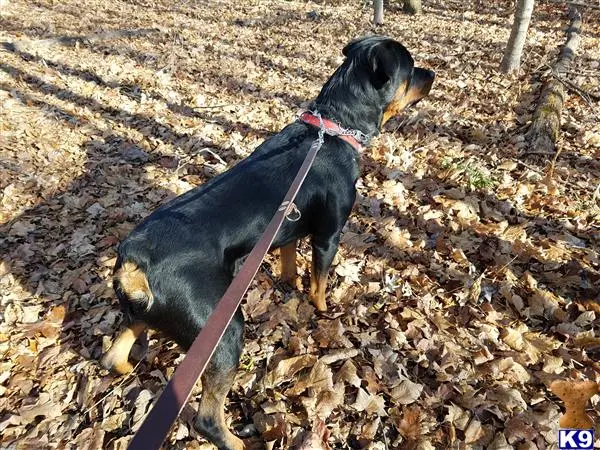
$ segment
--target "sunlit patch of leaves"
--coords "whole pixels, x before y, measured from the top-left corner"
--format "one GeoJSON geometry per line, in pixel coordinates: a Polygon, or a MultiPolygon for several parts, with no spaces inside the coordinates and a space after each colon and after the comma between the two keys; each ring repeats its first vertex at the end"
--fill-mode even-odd
{"type": "Polygon", "coordinates": [[[442,159],[441,168],[447,171],[449,179],[465,185],[469,191],[490,189],[497,185],[498,181],[482,166],[472,159],[457,159],[450,157],[442,159]]]}

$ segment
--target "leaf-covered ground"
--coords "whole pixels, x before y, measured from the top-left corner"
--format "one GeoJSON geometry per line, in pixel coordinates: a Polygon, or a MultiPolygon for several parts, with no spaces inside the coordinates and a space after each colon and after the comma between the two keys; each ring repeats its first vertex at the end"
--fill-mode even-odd
{"type": "MultiPolygon", "coordinates": [[[[358,200],[333,271],[328,314],[316,315],[303,292],[287,290],[276,281],[276,259],[269,256],[243,307],[248,318],[245,354],[227,409],[234,428],[254,426],[272,448],[370,448],[440,448],[539,449],[555,447],[560,402],[547,389],[553,379],[564,378],[600,380],[600,237],[600,105],[568,92],[557,158],[525,154],[524,136],[542,80],[564,38],[565,8],[537,3],[520,73],[508,77],[496,71],[509,32],[512,2],[426,1],[422,17],[406,17],[395,4],[387,8],[385,26],[373,31],[370,7],[359,0],[327,2],[256,0],[231,1],[3,0],[0,4],[0,302],[0,431],[2,448],[123,449],[181,358],[177,346],[156,333],[133,351],[140,362],[131,376],[117,378],[100,369],[97,360],[118,329],[120,318],[109,282],[117,242],[155,207],[235,164],[265,138],[295,118],[341,60],[341,48],[352,38],[375,31],[396,37],[409,48],[418,63],[437,72],[431,97],[395,121],[363,156],[358,200]]],[[[583,40],[569,79],[586,91],[599,96],[600,15],[585,10],[583,40]]],[[[191,427],[197,396],[174,427],[166,448],[209,448],[191,427]]],[[[301,261],[305,287],[310,254],[304,242],[301,261]]],[[[590,413],[598,420],[598,397],[590,413]]]]}

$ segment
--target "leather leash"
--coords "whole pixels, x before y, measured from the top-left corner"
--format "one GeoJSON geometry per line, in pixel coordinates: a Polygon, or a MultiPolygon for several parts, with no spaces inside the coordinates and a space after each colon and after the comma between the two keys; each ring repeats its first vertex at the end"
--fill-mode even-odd
{"type": "Polygon", "coordinates": [[[187,402],[195,385],[205,369],[225,331],[231,321],[283,222],[288,215],[297,211],[294,201],[324,141],[324,134],[339,136],[358,149],[369,138],[357,130],[346,130],[330,121],[321,117],[319,113],[303,113],[299,120],[319,127],[318,137],[312,144],[283,201],[244,263],[196,338],[165,388],[131,441],[127,450],[158,450],[161,446],[174,422],[187,402]]]}

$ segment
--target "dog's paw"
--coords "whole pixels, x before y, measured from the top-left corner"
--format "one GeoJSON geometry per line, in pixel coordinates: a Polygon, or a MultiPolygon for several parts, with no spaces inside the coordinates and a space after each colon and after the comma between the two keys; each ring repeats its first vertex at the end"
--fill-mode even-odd
{"type": "Polygon", "coordinates": [[[116,358],[115,354],[109,351],[104,355],[100,361],[102,367],[116,373],[120,375],[124,375],[132,372],[134,368],[132,364],[127,360],[116,358]]]}
{"type": "Polygon", "coordinates": [[[326,300],[324,296],[314,295],[310,294],[310,299],[313,304],[318,311],[322,312],[326,312],[327,310],[327,304],[326,300]]]}

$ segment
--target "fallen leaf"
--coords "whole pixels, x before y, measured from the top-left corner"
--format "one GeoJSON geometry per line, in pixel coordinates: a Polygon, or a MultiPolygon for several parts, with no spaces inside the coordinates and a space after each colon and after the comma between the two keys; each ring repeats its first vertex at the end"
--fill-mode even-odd
{"type": "Polygon", "coordinates": [[[390,395],[394,403],[405,405],[413,403],[419,398],[423,390],[423,385],[418,384],[413,382],[406,378],[403,378],[397,385],[392,388],[390,395]]]}
{"type": "Polygon", "coordinates": [[[316,356],[307,354],[279,361],[275,368],[270,371],[265,375],[264,382],[265,387],[272,388],[285,382],[290,381],[295,374],[308,367],[312,367],[318,359],[316,356]]]}

